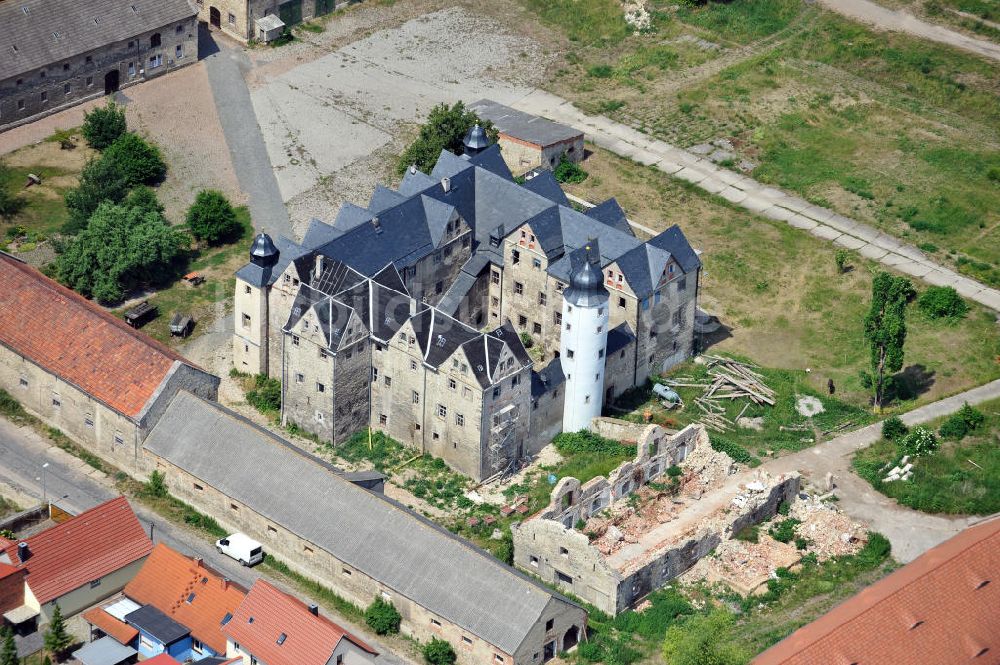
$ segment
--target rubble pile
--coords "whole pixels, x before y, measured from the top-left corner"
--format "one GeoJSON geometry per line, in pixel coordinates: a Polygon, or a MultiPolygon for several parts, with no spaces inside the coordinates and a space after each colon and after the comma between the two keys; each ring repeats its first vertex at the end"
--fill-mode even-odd
{"type": "Polygon", "coordinates": [[[607,555],[621,548],[624,544],[638,542],[642,535],[658,525],[675,519],[684,506],[684,502],[673,499],[668,493],[645,487],[632,494],[629,501],[621,501],[614,505],[600,516],[591,517],[584,530],[599,551],[607,555]]]}
{"type": "Polygon", "coordinates": [[[736,469],[734,461],[726,453],[714,450],[711,446],[696,446],[687,456],[681,466],[685,471],[682,482],[682,494],[693,496],[699,496],[706,491],[721,486],[729,475],[735,473],[736,469]]]}
{"type": "Polygon", "coordinates": [[[809,496],[793,503],[789,515],[801,521],[795,530],[798,535],[809,540],[806,551],[817,555],[818,559],[822,561],[834,556],[852,555],[858,552],[867,542],[867,528],[862,524],[854,521],[834,506],[814,496],[809,496]]]}
{"type": "Polygon", "coordinates": [[[735,540],[724,541],[716,548],[713,554],[700,560],[685,576],[689,581],[704,580],[710,583],[722,582],[742,595],[765,592],[767,580],[776,575],[776,569],[780,567],[788,568],[798,563],[802,555],[793,545],[781,543],[767,536],[762,535],[757,543],[735,540]]]}

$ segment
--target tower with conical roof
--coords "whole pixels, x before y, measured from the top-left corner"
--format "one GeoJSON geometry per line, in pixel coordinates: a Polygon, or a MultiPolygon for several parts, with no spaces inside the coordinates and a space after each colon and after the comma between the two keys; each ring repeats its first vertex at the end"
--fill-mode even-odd
{"type": "Polygon", "coordinates": [[[488,137],[485,131],[478,122],[467,133],[463,140],[464,154],[469,157],[475,156],[483,151],[490,145],[488,137]]]}
{"type": "Polygon", "coordinates": [[[596,241],[592,241],[571,256],[571,261],[576,258],[570,274],[570,285],[563,294],[562,329],[560,336],[560,361],[566,380],[563,420],[563,432],[574,432],[589,428],[591,419],[601,415],[602,407],[609,314],[608,309],[609,293],[603,284],[599,250],[596,241]]]}

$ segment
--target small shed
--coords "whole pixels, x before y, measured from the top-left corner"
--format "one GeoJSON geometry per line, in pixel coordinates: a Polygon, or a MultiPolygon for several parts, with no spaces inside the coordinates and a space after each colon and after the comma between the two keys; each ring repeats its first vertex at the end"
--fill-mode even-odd
{"type": "Polygon", "coordinates": [[[580,162],[584,157],[584,133],[572,127],[537,116],[522,112],[494,101],[483,99],[468,106],[482,119],[490,121],[499,131],[499,142],[504,159],[513,173],[520,174],[535,168],[554,169],[563,157],[572,162],[580,162]]]}
{"type": "Polygon", "coordinates": [[[138,652],[134,648],[122,645],[110,637],[105,636],[88,644],[73,652],[73,657],[83,665],[125,665],[137,662],[138,652]]]}
{"type": "Polygon", "coordinates": [[[257,34],[257,39],[262,42],[267,43],[281,36],[285,28],[285,24],[277,14],[268,14],[256,20],[257,34]]]}
{"type": "Polygon", "coordinates": [[[156,317],[158,311],[156,305],[151,305],[148,301],[144,301],[125,312],[124,319],[132,328],[140,328],[151,320],[156,317]]]}
{"type": "Polygon", "coordinates": [[[177,336],[185,338],[189,335],[193,327],[194,322],[191,316],[184,315],[180,313],[175,313],[172,318],[170,324],[170,332],[171,336],[177,336]]]}

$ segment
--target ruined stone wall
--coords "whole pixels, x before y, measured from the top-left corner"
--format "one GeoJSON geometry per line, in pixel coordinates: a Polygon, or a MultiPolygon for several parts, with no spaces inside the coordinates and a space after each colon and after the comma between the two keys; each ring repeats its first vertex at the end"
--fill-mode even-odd
{"type": "Polygon", "coordinates": [[[20,73],[0,82],[0,131],[6,130],[105,94],[106,77],[117,75],[119,89],[151,79],[183,66],[196,63],[198,58],[198,22],[192,17],[171,23],[63,60],[57,60],[37,69],[20,73]],[[151,39],[158,34],[160,43],[154,47],[151,39]]]}

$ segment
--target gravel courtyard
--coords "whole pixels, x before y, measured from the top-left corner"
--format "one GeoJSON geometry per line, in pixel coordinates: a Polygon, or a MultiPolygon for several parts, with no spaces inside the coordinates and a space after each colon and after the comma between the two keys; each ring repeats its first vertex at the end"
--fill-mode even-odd
{"type": "Polygon", "coordinates": [[[287,69],[270,64],[258,70],[251,85],[251,97],[273,167],[297,235],[313,217],[330,220],[344,200],[366,203],[376,183],[390,179],[394,156],[402,150],[417,124],[436,103],[470,102],[485,96],[507,104],[529,93],[545,69],[546,56],[535,41],[511,34],[493,21],[453,6],[412,19],[396,28],[380,30],[325,55],[287,69]]]}

